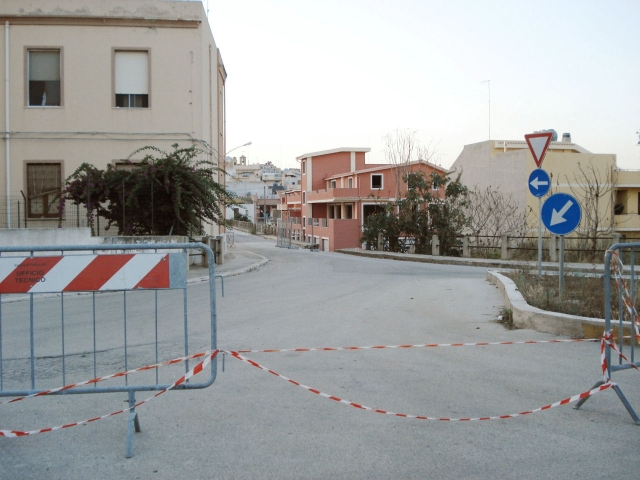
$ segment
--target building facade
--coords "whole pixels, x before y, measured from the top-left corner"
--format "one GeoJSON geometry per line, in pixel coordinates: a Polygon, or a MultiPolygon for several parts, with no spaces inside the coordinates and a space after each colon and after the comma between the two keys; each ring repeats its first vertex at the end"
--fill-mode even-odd
{"type": "MultiPolygon", "coordinates": [[[[400,167],[388,164],[366,164],[365,155],[371,150],[367,148],[338,148],[330,150],[310,153],[297,157],[301,171],[300,189],[288,190],[282,195],[279,207],[284,219],[291,219],[299,225],[299,240],[316,244],[324,251],[332,251],[343,248],[358,248],[361,244],[362,228],[366,217],[382,210],[384,204],[403,197],[407,189],[406,183],[399,179],[402,175],[400,167]]],[[[412,171],[421,171],[428,175],[434,171],[443,175],[447,173],[445,169],[424,161],[416,161],[403,168],[412,171]]]]}
{"type": "MultiPolygon", "coordinates": [[[[573,195],[582,203],[592,203],[583,206],[583,220],[579,228],[587,228],[584,209],[589,208],[592,217],[598,216],[598,231],[624,234],[632,238],[640,238],[640,172],[618,169],[616,154],[595,154],[572,142],[569,134],[565,134],[562,141],[552,141],[549,146],[542,167],[551,177],[551,193],[565,193],[573,195]],[[593,195],[594,187],[603,193],[595,203],[585,200],[593,195]]],[[[530,211],[529,224],[532,230],[538,230],[538,199],[530,194],[527,183],[530,174],[537,167],[525,139],[521,141],[495,140],[466,145],[450,170],[461,174],[461,182],[471,188],[499,190],[517,203],[521,212],[530,211]]]]}
{"type": "MultiPolygon", "coordinates": [[[[100,168],[126,160],[138,147],[153,146],[169,152],[176,143],[181,147],[197,146],[214,163],[224,165],[225,139],[225,90],[226,72],[201,1],[128,0],[4,0],[0,4],[0,16],[4,29],[0,42],[0,58],[6,72],[6,80],[0,87],[1,124],[4,145],[0,152],[0,190],[6,209],[0,221],[0,227],[16,228],[19,220],[29,220],[29,227],[51,227],[59,216],[58,195],[62,184],[84,161],[100,168]],[[23,207],[18,217],[15,201],[22,201],[23,207]]],[[[217,225],[208,225],[206,233],[219,234],[217,225]]],[[[225,183],[223,172],[217,181],[225,183]]]]}

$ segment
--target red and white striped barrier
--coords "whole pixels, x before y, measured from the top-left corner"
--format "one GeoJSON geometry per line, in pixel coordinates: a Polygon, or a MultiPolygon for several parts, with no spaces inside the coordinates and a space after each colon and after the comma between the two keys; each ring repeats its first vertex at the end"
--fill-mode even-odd
{"type": "MultiPolygon", "coordinates": [[[[115,374],[93,380],[100,381],[114,377],[156,368],[161,365],[167,365],[181,362],[191,358],[206,357],[192,369],[165,389],[159,391],[150,397],[130,407],[113,412],[109,414],[82,421],[67,424],[59,426],[28,431],[8,430],[0,430],[0,437],[18,437],[27,436],[84,425],[121,414],[132,410],[144,404],[170,390],[183,383],[199,373],[210,364],[213,359],[217,356],[220,350],[215,350],[165,362],[153,366],[143,367],[127,372],[119,372],[122,374],[115,374]]],[[[34,395],[35,396],[50,394],[56,391],[64,390],[74,387],[68,386],[34,395]]],[[[93,381],[89,381],[76,384],[73,386],[77,386],[89,383],[93,383],[93,381]]],[[[20,400],[28,397],[22,397],[14,401],[20,400]]]]}
{"type": "Polygon", "coordinates": [[[134,254],[73,255],[23,258],[19,257],[0,257],[0,293],[39,293],[62,292],[128,290],[146,288],[170,288],[169,254],[155,253],[134,254]]]}

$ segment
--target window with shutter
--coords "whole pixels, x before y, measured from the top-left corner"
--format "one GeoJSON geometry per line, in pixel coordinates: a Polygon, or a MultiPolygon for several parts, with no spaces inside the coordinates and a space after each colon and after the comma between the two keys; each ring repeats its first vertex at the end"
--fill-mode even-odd
{"type": "Polygon", "coordinates": [[[61,53],[60,49],[44,50],[29,49],[27,52],[28,72],[28,106],[61,106],[61,69],[60,59],[61,53]]]}
{"type": "Polygon", "coordinates": [[[59,216],[58,207],[62,186],[62,174],[61,163],[55,163],[28,163],[26,167],[27,179],[27,210],[29,218],[54,218],[59,216]]]}
{"type": "Polygon", "coordinates": [[[122,108],[149,108],[149,51],[115,51],[114,60],[114,64],[115,72],[114,76],[115,82],[114,88],[115,92],[115,106],[122,108]]]}

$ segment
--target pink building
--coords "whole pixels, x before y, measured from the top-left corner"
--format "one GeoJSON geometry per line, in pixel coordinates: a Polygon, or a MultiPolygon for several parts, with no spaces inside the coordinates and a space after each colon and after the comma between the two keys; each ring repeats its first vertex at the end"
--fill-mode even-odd
{"type": "MultiPolygon", "coordinates": [[[[406,183],[397,177],[402,176],[397,166],[387,164],[366,164],[364,155],[371,150],[367,148],[337,148],[330,150],[310,153],[297,157],[301,170],[301,189],[287,191],[281,197],[281,203],[278,208],[282,211],[282,217],[299,223],[299,240],[307,242],[314,241],[322,251],[332,251],[343,248],[357,248],[361,246],[360,240],[364,218],[381,210],[383,204],[403,197],[407,189],[406,183]]],[[[410,171],[421,171],[427,174],[435,172],[445,175],[447,170],[425,161],[415,161],[409,165],[410,171]]]]}

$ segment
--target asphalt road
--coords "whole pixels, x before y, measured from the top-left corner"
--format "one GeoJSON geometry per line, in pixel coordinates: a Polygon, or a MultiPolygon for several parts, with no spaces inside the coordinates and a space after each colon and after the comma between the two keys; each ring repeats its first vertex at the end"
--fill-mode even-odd
{"type": "MultiPolygon", "coordinates": [[[[640,425],[636,427],[611,389],[592,397],[579,412],[565,406],[515,419],[456,423],[408,419],[367,412],[320,397],[228,356],[214,385],[204,390],[167,393],[138,409],[143,431],[135,436],[133,459],[125,459],[126,417],[120,416],[67,430],[14,439],[0,438],[0,479],[25,478],[618,478],[638,478],[640,425]]],[[[546,340],[554,337],[529,330],[507,330],[495,322],[503,303],[496,288],[485,280],[485,269],[404,262],[276,248],[273,241],[236,234],[237,248],[259,253],[272,261],[254,272],[225,279],[225,298],[218,297],[218,342],[221,350],[546,340]]],[[[533,409],[581,392],[600,379],[599,345],[592,343],[551,344],[285,353],[252,353],[247,356],[281,374],[326,393],[375,408],[433,417],[476,417],[509,414],[533,409]]],[[[80,420],[122,408],[126,394],[110,394],[36,398],[0,407],[0,429],[32,429],[80,420]]],[[[111,373],[119,364],[110,353],[121,335],[117,314],[122,300],[114,295],[101,298],[99,327],[103,332],[99,374],[111,373]]],[[[206,306],[207,283],[188,287],[189,339],[191,350],[206,347],[208,312],[206,306]]],[[[46,347],[56,336],[55,298],[36,301],[36,307],[50,322],[36,325],[47,333],[37,338],[36,349],[44,357],[41,376],[56,375],[55,349],[46,347]]],[[[132,362],[146,362],[153,341],[142,312],[149,299],[130,306],[129,340],[132,344],[132,362]]],[[[19,315],[3,304],[3,355],[18,358],[25,347],[19,315]]],[[[65,300],[67,329],[83,325],[90,297],[76,296],[65,300]]],[[[166,320],[161,327],[161,357],[178,353],[182,347],[180,329],[166,320]]],[[[632,402],[640,397],[640,373],[628,370],[614,376],[632,402]]],[[[181,297],[162,298],[159,311],[167,318],[181,314],[181,297]]],[[[69,339],[68,349],[79,354],[88,347],[86,330],[69,339]]],[[[5,377],[17,383],[25,378],[28,368],[17,359],[5,377]]],[[[78,381],[85,365],[79,359],[67,375],[78,381]]]]}

